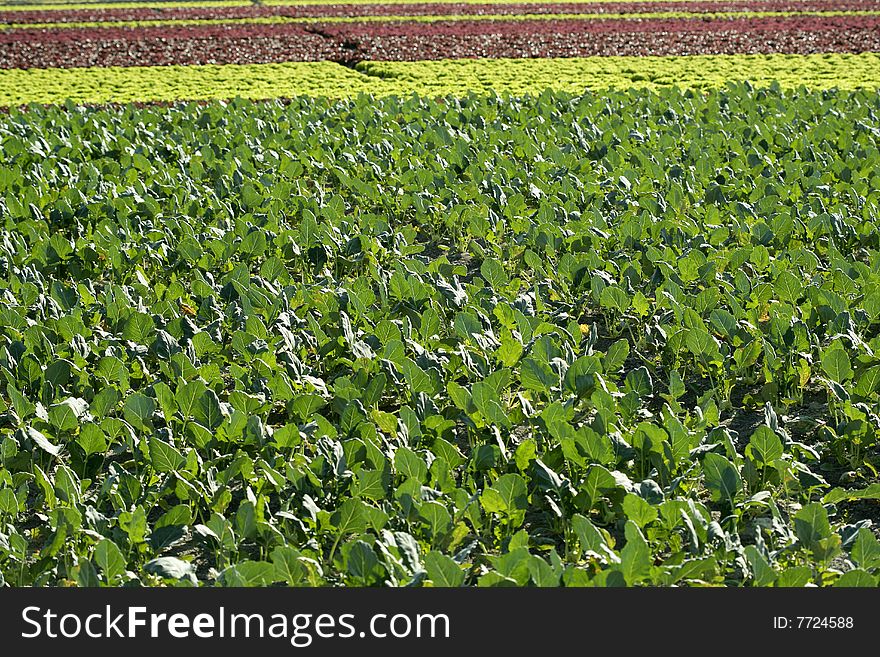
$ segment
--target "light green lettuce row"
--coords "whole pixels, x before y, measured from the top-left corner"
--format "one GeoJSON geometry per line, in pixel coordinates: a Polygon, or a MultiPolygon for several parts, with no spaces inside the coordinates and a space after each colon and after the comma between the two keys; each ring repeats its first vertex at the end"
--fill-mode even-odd
{"type": "Polygon", "coordinates": [[[637,56],[501,60],[452,60],[417,62],[366,62],[360,65],[360,71],[392,80],[402,88],[410,86],[421,93],[441,94],[469,90],[492,90],[514,94],[537,93],[547,88],[563,91],[576,92],[588,89],[671,86],[705,88],[722,86],[729,81],[747,80],[762,87],[777,81],[782,87],[795,88],[801,85],[816,89],[838,88],[843,89],[880,88],[880,53],[861,54],[763,55],[637,56]]]}
{"type": "Polygon", "coordinates": [[[80,103],[193,100],[239,97],[253,99],[302,96],[350,97],[364,92],[378,96],[421,94],[428,95],[457,95],[471,91],[517,94],[537,94],[547,89],[574,92],[590,89],[670,86],[708,88],[723,86],[727,81],[745,80],[765,86],[777,81],[782,87],[880,89],[880,54],[868,54],[666,56],[662,57],[598,57],[559,59],[520,59],[448,60],[413,62],[366,62],[353,69],[330,62],[299,62],[275,64],[0,70],[0,106],[15,106],[30,103],[58,104],[69,100],[80,103]]]}

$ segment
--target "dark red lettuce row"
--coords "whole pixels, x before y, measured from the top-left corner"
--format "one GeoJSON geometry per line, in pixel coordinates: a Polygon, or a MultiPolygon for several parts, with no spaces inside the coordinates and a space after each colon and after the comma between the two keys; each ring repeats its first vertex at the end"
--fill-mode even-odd
{"type": "Polygon", "coordinates": [[[775,17],[748,19],[654,19],[588,20],[574,19],[445,21],[429,22],[405,21],[311,24],[311,28],[332,37],[424,36],[428,37],[446,35],[457,36],[495,34],[511,35],[528,34],[594,34],[612,33],[616,34],[674,32],[758,32],[815,31],[880,30],[880,16],[834,16],[830,17],[804,16],[800,17],[775,17]]]}
{"type": "Polygon", "coordinates": [[[22,42],[0,43],[0,68],[73,68],[99,66],[142,66],[267,63],[290,61],[345,61],[351,57],[339,42],[316,35],[301,35],[282,35],[257,39],[245,37],[220,37],[212,39],[151,39],[147,40],[105,39],[80,42],[51,40],[29,43],[22,42]]]}
{"type": "Polygon", "coordinates": [[[225,38],[276,38],[318,34],[330,39],[341,39],[398,36],[470,36],[492,34],[512,35],[539,34],[593,35],[606,33],[619,34],[673,32],[756,32],[880,30],[880,16],[805,16],[801,17],[774,17],[749,19],[653,19],[597,20],[566,19],[514,20],[477,20],[421,22],[417,21],[296,23],[268,25],[256,24],[218,24],[174,26],[69,28],[61,29],[23,29],[0,33],[0,43],[71,42],[82,49],[95,42],[115,40],[198,40],[225,38]]]}
{"type": "Polygon", "coordinates": [[[851,11],[880,10],[880,0],[733,0],[661,2],[539,3],[481,4],[448,3],[388,4],[351,4],[284,6],[201,7],[136,8],[99,8],[63,10],[0,11],[0,23],[24,23],[122,21],[169,19],[229,20],[277,16],[294,17],[384,16],[393,15],[504,15],[576,13],[649,13],[665,11],[704,13],[709,12],[758,11],[851,11]]]}
{"type": "Polygon", "coordinates": [[[767,32],[756,38],[754,32],[729,30],[714,32],[676,32],[592,33],[573,39],[571,34],[508,34],[409,36],[376,36],[350,41],[360,61],[379,60],[408,61],[455,58],[545,58],[554,57],[699,55],[730,54],[774,54],[856,53],[880,50],[880,31],[858,29],[841,32],[836,30],[767,32]]]}
{"type": "Polygon", "coordinates": [[[0,68],[28,68],[189,64],[232,64],[327,60],[348,63],[366,60],[409,60],[488,57],[558,57],[627,55],[763,54],[774,53],[804,54],[826,52],[853,53],[880,50],[880,29],[870,28],[763,31],[759,34],[749,30],[635,31],[527,32],[465,33],[450,31],[444,33],[380,34],[278,33],[260,38],[231,33],[210,38],[92,39],[74,40],[10,41],[0,43],[0,68]]]}
{"type": "Polygon", "coordinates": [[[196,40],[213,39],[229,37],[255,39],[277,37],[291,37],[299,35],[315,35],[315,30],[311,25],[300,23],[274,25],[246,24],[219,24],[129,27],[100,27],[55,29],[47,28],[21,29],[0,33],[0,43],[24,42],[29,43],[52,42],[72,42],[88,48],[88,44],[104,41],[196,40]]]}

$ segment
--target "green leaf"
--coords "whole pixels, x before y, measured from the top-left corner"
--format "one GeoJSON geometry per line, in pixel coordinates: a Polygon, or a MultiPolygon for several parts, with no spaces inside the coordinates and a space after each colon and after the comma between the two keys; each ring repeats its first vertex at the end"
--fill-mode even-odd
{"type": "Polygon", "coordinates": [[[602,307],[614,310],[620,313],[624,313],[629,307],[631,302],[626,293],[620,288],[616,286],[606,286],[600,294],[600,304],[602,307]]]}
{"type": "Polygon", "coordinates": [[[501,263],[493,258],[488,258],[483,260],[480,271],[482,277],[495,291],[499,291],[508,284],[509,279],[501,263]]]}
{"type": "Polygon", "coordinates": [[[312,212],[308,211],[303,213],[302,221],[299,228],[301,248],[307,249],[316,244],[316,238],[319,232],[316,217],[312,212]]]}
{"type": "Polygon", "coordinates": [[[587,496],[588,500],[588,504],[590,508],[594,507],[607,491],[617,488],[617,482],[612,474],[605,468],[598,465],[594,465],[590,469],[581,487],[581,492],[587,496]]]}
{"type": "Polygon", "coordinates": [[[105,387],[95,395],[90,406],[90,412],[99,418],[103,418],[108,416],[116,409],[118,404],[121,399],[121,394],[116,388],[110,387],[105,387]]]}
{"type": "Polygon", "coordinates": [[[869,398],[880,389],[880,364],[869,368],[859,375],[855,383],[853,390],[853,394],[864,398],[869,398]]]}
{"type": "Polygon", "coordinates": [[[400,447],[395,451],[394,458],[394,462],[395,468],[399,474],[412,479],[420,483],[426,482],[428,469],[423,459],[417,454],[407,447],[400,447]]]}
{"type": "Polygon", "coordinates": [[[300,553],[294,548],[287,546],[278,546],[271,552],[271,560],[275,568],[275,573],[274,580],[285,582],[288,586],[295,586],[301,584],[307,575],[307,569],[300,559],[300,553]]]}
{"type": "Polygon", "coordinates": [[[566,372],[564,379],[564,384],[567,390],[579,395],[583,395],[591,391],[595,386],[595,378],[593,375],[602,371],[602,365],[597,357],[593,356],[582,356],[574,361],[566,372]]]}
{"type": "Polygon", "coordinates": [[[527,438],[517,446],[514,456],[514,459],[517,467],[520,471],[524,471],[528,467],[529,463],[537,458],[537,444],[535,440],[531,438],[527,438]]]}
{"type": "Polygon", "coordinates": [[[651,552],[647,542],[636,524],[629,519],[625,526],[626,543],[620,554],[621,563],[616,568],[622,573],[627,585],[631,586],[643,582],[651,576],[652,568],[651,552]]]}
{"type": "Polygon", "coordinates": [[[482,335],[483,331],[483,327],[478,317],[471,313],[467,312],[460,312],[456,314],[453,326],[457,335],[464,339],[472,339],[476,341],[477,337],[482,335]]]}
{"type": "Polygon", "coordinates": [[[760,426],[755,431],[750,438],[748,449],[749,454],[759,463],[766,466],[773,463],[783,455],[783,446],[780,439],[773,430],[766,426],[760,426]]]}
{"type": "Polygon", "coordinates": [[[105,356],[100,359],[95,371],[96,375],[104,379],[107,383],[117,386],[123,390],[128,389],[129,379],[129,372],[122,360],[112,356],[105,356]]]}
{"type": "Polygon", "coordinates": [[[859,566],[864,569],[873,570],[880,568],[880,543],[872,531],[865,527],[863,527],[858,530],[855,541],[853,543],[851,554],[852,560],[859,566]]]}
{"type": "Polygon", "coordinates": [[[191,264],[197,263],[203,255],[203,251],[198,241],[190,237],[186,237],[181,242],[176,245],[175,250],[178,253],[191,264]]]}
{"type": "Polygon", "coordinates": [[[853,376],[853,371],[849,357],[845,350],[837,344],[822,353],[821,360],[821,366],[823,371],[835,382],[842,383],[853,376]]]}
{"type": "Polygon", "coordinates": [[[70,379],[72,372],[79,370],[73,363],[65,359],[59,359],[47,366],[43,374],[44,380],[55,386],[62,387],[66,385],[70,379]]]}
{"type": "Polygon", "coordinates": [[[812,569],[808,566],[794,566],[786,569],[780,572],[775,585],[782,588],[802,588],[809,582],[812,576],[812,569]]]}
{"type": "Polygon", "coordinates": [[[473,404],[471,395],[466,388],[452,381],[447,383],[447,391],[453,403],[461,410],[467,413],[473,412],[476,408],[473,404]]]}
{"type": "Polygon", "coordinates": [[[602,361],[603,368],[604,372],[611,373],[617,372],[623,367],[630,352],[630,347],[627,339],[622,339],[611,344],[602,361]]]}
{"type": "Polygon", "coordinates": [[[119,517],[119,524],[121,529],[126,532],[129,540],[133,545],[142,544],[145,540],[147,529],[147,523],[146,512],[142,506],[137,506],[132,512],[122,512],[119,517]]]}
{"type": "Polygon", "coordinates": [[[409,358],[404,358],[399,364],[400,369],[407,385],[408,391],[413,395],[421,392],[431,394],[435,392],[432,378],[428,373],[409,358]]]}
{"type": "Polygon", "coordinates": [[[277,570],[275,564],[269,562],[248,560],[244,560],[230,566],[221,572],[220,579],[224,586],[233,587],[264,587],[272,584],[275,580],[277,570]]]}
{"type": "Polygon", "coordinates": [[[495,571],[489,571],[480,577],[477,584],[478,587],[516,587],[521,585],[514,579],[505,576],[495,571]]]}
{"type": "Polygon", "coordinates": [[[724,457],[710,451],[703,458],[702,464],[706,486],[711,492],[712,500],[718,502],[723,501],[733,504],[742,486],[742,481],[739,473],[734,464],[724,457]]]}
{"type": "Polygon", "coordinates": [[[561,570],[557,571],[542,558],[536,555],[530,555],[528,563],[528,568],[531,578],[537,587],[558,587],[560,582],[561,570]]]}
{"type": "Polygon", "coordinates": [[[171,389],[166,383],[160,381],[152,385],[154,394],[164,417],[166,421],[170,420],[177,408],[174,394],[171,389]]]}
{"type": "Polygon", "coordinates": [[[358,499],[354,498],[350,498],[346,500],[332,516],[332,523],[336,528],[339,536],[355,533],[359,533],[365,531],[368,525],[367,519],[362,502],[358,499]]]}
{"type": "Polygon", "coordinates": [[[721,364],[722,360],[717,340],[705,330],[697,328],[692,328],[688,332],[685,343],[689,351],[700,360],[706,363],[712,363],[721,364]]]}
{"type": "Polygon", "coordinates": [[[68,467],[62,464],[58,466],[55,472],[55,490],[59,499],[70,504],[71,506],[75,506],[81,503],[82,491],[82,485],[78,476],[68,467]]]}
{"type": "Polygon", "coordinates": [[[774,288],[781,300],[791,303],[795,303],[799,300],[803,293],[804,286],[801,280],[796,276],[787,270],[781,272],[774,282],[774,288]]]}
{"type": "Polygon", "coordinates": [[[438,502],[430,501],[422,504],[419,513],[421,517],[427,521],[431,528],[431,532],[432,540],[436,540],[440,536],[444,536],[449,532],[452,527],[452,517],[447,509],[438,502]]]}
{"type": "Polygon", "coordinates": [[[497,572],[504,577],[512,579],[520,586],[526,585],[530,578],[529,563],[531,560],[531,556],[527,547],[520,545],[511,548],[509,551],[499,556],[489,556],[488,559],[497,572]]]}
{"type": "Polygon", "coordinates": [[[309,421],[314,413],[315,413],[326,405],[326,401],[320,396],[312,394],[307,394],[303,395],[299,395],[290,402],[290,408],[302,421],[309,421]]]}
{"type": "Polygon", "coordinates": [[[152,344],[155,332],[155,326],[152,317],[146,313],[134,312],[129,318],[125,325],[122,334],[123,339],[147,346],[152,344]]]}
{"type": "Polygon", "coordinates": [[[745,548],[745,554],[751,568],[754,580],[755,586],[770,586],[775,582],[777,575],[771,565],[754,545],[750,545],[745,548]]]}
{"type": "Polygon", "coordinates": [[[490,386],[483,382],[478,382],[473,385],[472,400],[474,405],[483,416],[488,423],[497,425],[504,428],[509,428],[511,423],[505,411],[501,405],[500,399],[497,392],[490,386]]]}
{"type": "Polygon", "coordinates": [[[576,513],[572,518],[572,527],[583,551],[590,552],[603,558],[611,563],[620,563],[620,558],[613,550],[602,533],[589,519],[584,516],[576,513]]]}
{"type": "Polygon", "coordinates": [[[835,504],[843,501],[866,500],[880,500],[880,483],[873,483],[863,489],[851,489],[835,488],[828,492],[823,498],[824,504],[835,504]]]}
{"type": "MultiPolygon", "coordinates": [[[[76,576],[77,586],[80,588],[96,588],[100,586],[100,581],[97,573],[91,561],[83,559],[79,563],[77,567],[78,571],[76,576]]],[[[2,581],[2,575],[0,575],[0,581],[2,581]]]]}
{"type": "Polygon", "coordinates": [[[0,515],[4,514],[15,517],[19,511],[19,505],[14,492],[11,488],[0,488],[0,515]]]}
{"type": "Polygon", "coordinates": [[[639,315],[643,317],[649,314],[650,310],[650,302],[641,291],[637,291],[632,300],[632,307],[639,315]]]}
{"type": "Polygon", "coordinates": [[[519,362],[524,350],[523,345],[515,339],[505,334],[501,339],[501,344],[495,352],[496,358],[506,367],[513,367],[519,362]]]}
{"type": "Polygon", "coordinates": [[[465,580],[465,574],[457,563],[451,558],[437,551],[432,551],[425,556],[424,563],[429,578],[437,587],[458,587],[462,586],[465,580]]]}
{"type": "Polygon", "coordinates": [[[152,467],[158,472],[176,472],[182,468],[186,460],[184,456],[174,447],[168,443],[152,436],[148,441],[148,450],[152,467]]]}
{"type": "Polygon", "coordinates": [[[653,392],[653,386],[652,379],[649,372],[646,367],[642,366],[627,373],[625,380],[625,390],[633,392],[641,398],[647,398],[651,396],[653,392]]]}
{"type": "Polygon", "coordinates": [[[378,584],[384,578],[385,572],[375,552],[370,545],[361,540],[356,540],[347,552],[346,565],[346,571],[364,585],[378,584]]]}
{"type": "Polygon", "coordinates": [[[193,409],[193,416],[196,422],[209,429],[214,430],[222,424],[223,420],[223,416],[218,397],[213,390],[207,389],[201,396],[196,403],[193,409]]]}
{"type": "Polygon", "coordinates": [[[352,487],[352,494],[356,496],[377,501],[385,498],[387,493],[384,475],[382,471],[378,470],[360,470],[357,474],[357,478],[352,487]]]}
{"type": "Polygon", "coordinates": [[[110,580],[125,573],[126,567],[126,560],[119,548],[114,542],[108,539],[103,539],[95,546],[94,559],[96,563],[102,570],[108,580],[110,580]]]}
{"type": "Polygon", "coordinates": [[[178,411],[184,418],[188,418],[192,416],[199,400],[205,393],[207,389],[204,383],[200,380],[196,379],[179,385],[175,394],[175,400],[178,407],[178,411]]]}
{"type": "Polygon", "coordinates": [[[853,587],[876,588],[878,584],[877,578],[866,571],[861,569],[854,569],[845,573],[835,581],[834,587],[853,587]]]}
{"type": "Polygon", "coordinates": [[[824,547],[822,542],[832,536],[832,532],[827,512],[821,503],[810,503],[798,511],[794,517],[794,527],[796,536],[802,545],[812,551],[820,550],[824,547]]]}
{"type": "Polygon", "coordinates": [[[128,397],[123,408],[123,412],[126,420],[135,427],[144,431],[152,431],[152,418],[156,408],[155,400],[139,392],[136,392],[128,397]]]}
{"type": "Polygon", "coordinates": [[[238,249],[240,254],[244,255],[248,259],[259,257],[266,251],[267,245],[266,236],[264,232],[260,230],[254,230],[246,235],[242,240],[238,249]]]}
{"type": "Polygon", "coordinates": [[[523,511],[528,508],[528,491],[525,480],[519,474],[506,474],[498,478],[490,487],[485,489],[480,499],[485,511],[492,513],[499,513],[511,515],[517,511],[523,511]]]}
{"type": "Polygon", "coordinates": [[[9,382],[6,387],[7,393],[9,395],[16,413],[20,420],[25,420],[36,411],[36,406],[28,400],[9,382]]]}
{"type": "Polygon", "coordinates": [[[522,360],[520,367],[520,379],[523,386],[528,389],[543,393],[547,393],[558,384],[558,378],[554,372],[546,365],[537,361],[532,358],[526,358],[522,360]]]}
{"type": "Polygon", "coordinates": [[[173,507],[162,515],[155,523],[154,529],[159,529],[163,527],[176,526],[188,526],[192,521],[192,515],[189,506],[185,504],[181,504],[173,507]]]}
{"type": "Polygon", "coordinates": [[[637,495],[628,492],[623,501],[623,511],[627,518],[635,522],[640,529],[644,527],[658,518],[658,511],[646,501],[637,495]]]}

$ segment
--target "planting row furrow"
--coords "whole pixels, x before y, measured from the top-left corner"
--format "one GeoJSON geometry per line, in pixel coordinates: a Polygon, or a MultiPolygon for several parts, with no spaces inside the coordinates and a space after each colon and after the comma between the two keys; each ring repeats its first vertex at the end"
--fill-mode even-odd
{"type": "Polygon", "coordinates": [[[880,0],[723,0],[671,2],[664,0],[658,2],[552,3],[472,4],[468,3],[368,4],[350,4],[283,6],[269,6],[259,5],[226,7],[176,6],[165,8],[144,8],[110,9],[99,6],[89,9],[60,10],[0,11],[0,23],[67,23],[109,21],[143,21],[164,19],[223,20],[276,17],[382,16],[391,15],[504,15],[578,13],[602,14],[651,13],[666,11],[701,13],[738,12],[795,12],[880,10],[880,0]]]}
{"type": "Polygon", "coordinates": [[[343,31],[314,34],[299,32],[272,35],[256,39],[251,36],[233,35],[205,38],[103,39],[24,41],[0,43],[0,68],[31,68],[189,64],[236,64],[327,60],[348,63],[366,60],[413,60],[485,57],[579,57],[597,55],[671,55],[765,53],[785,53],[806,54],[824,52],[849,53],[880,51],[880,28],[864,29],[764,30],[757,39],[755,32],[738,30],[700,31],[575,32],[522,32],[468,33],[452,30],[441,33],[414,33],[354,34],[343,31]]]}

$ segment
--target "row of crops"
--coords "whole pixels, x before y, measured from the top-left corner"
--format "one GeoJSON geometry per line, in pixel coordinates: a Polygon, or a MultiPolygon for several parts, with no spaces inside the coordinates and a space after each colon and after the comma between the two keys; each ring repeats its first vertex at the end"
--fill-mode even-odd
{"type": "Polygon", "coordinates": [[[269,586],[877,586],[880,576],[878,444],[880,397],[880,3],[873,0],[613,2],[265,2],[10,4],[0,7],[0,466],[0,583],[45,586],[269,586]]]}
{"type": "MultiPolygon", "coordinates": [[[[599,88],[675,82],[685,86],[716,86],[727,79],[767,82],[783,77],[785,84],[811,83],[823,77],[821,54],[856,55],[830,67],[844,87],[872,85],[878,76],[875,52],[880,50],[880,4],[877,0],[688,0],[649,2],[445,2],[335,3],[307,1],[282,3],[204,2],[95,3],[80,5],[0,5],[0,106],[40,102],[109,102],[117,92],[121,100],[195,99],[220,97],[273,98],[315,93],[312,78],[331,95],[360,93],[459,92],[458,70],[449,60],[570,59],[575,63],[577,85],[599,88]],[[769,55],[767,65],[750,59],[731,65],[728,58],[707,67],[697,56],[769,55]],[[388,77],[398,77],[382,65],[399,61],[414,62],[397,84],[388,85],[388,77]],[[423,73],[425,60],[437,60],[442,66],[423,73]],[[21,71],[47,71],[22,79],[21,71]],[[653,63],[652,57],[666,57],[667,63],[653,63]],[[787,68],[798,69],[796,74],[785,76],[787,68]],[[313,61],[315,66],[288,66],[313,61]]],[[[516,83],[497,83],[510,68],[501,62],[466,86],[478,92],[489,86],[499,92],[547,88],[570,89],[568,64],[562,62],[559,84],[539,66],[518,68],[516,83]]],[[[834,87],[834,75],[818,84],[834,87]]]]}
{"type": "Polygon", "coordinates": [[[5,68],[108,66],[226,63],[262,63],[291,60],[304,61],[422,60],[467,57],[561,57],[611,55],[674,55],[764,53],[861,52],[880,48],[880,12],[876,11],[784,13],[769,12],[621,14],[614,18],[580,13],[507,16],[501,15],[336,16],[286,19],[282,17],[220,19],[174,18],[174,12],[163,11],[159,20],[117,20],[108,12],[104,21],[39,22],[44,13],[2,16],[11,22],[0,38],[1,60],[5,68]]]}
{"type": "Polygon", "coordinates": [[[149,100],[169,102],[181,99],[202,100],[225,98],[271,99],[304,96],[347,98],[363,94],[380,96],[437,95],[459,95],[471,92],[538,95],[548,88],[575,93],[583,91],[585,79],[599,89],[657,88],[673,85],[696,89],[711,89],[723,86],[730,80],[750,80],[761,86],[778,84],[790,89],[804,85],[814,89],[858,89],[880,84],[880,55],[873,53],[856,54],[714,56],[527,59],[469,59],[411,62],[363,62],[348,68],[332,62],[289,62],[259,65],[225,65],[47,69],[14,69],[0,73],[0,95],[8,105],[16,106],[31,103],[119,103],[149,100]]]}

